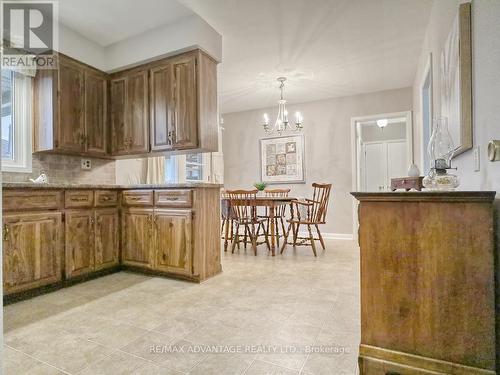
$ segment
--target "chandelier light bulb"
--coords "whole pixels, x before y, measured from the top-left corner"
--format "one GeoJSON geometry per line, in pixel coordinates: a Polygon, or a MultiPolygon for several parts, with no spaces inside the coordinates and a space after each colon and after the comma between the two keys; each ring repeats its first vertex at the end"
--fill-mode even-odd
{"type": "Polygon", "coordinates": [[[265,125],[269,125],[269,117],[267,113],[264,113],[263,117],[264,119],[264,123],[265,125]]]}

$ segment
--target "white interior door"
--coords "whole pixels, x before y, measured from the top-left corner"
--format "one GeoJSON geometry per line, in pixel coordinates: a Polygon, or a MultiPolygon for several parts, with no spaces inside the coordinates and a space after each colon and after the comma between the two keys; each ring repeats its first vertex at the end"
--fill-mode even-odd
{"type": "Polygon", "coordinates": [[[388,190],[390,186],[390,182],[391,178],[402,177],[406,176],[407,172],[407,149],[406,141],[392,141],[370,142],[364,143],[362,149],[361,178],[363,191],[381,191],[388,190]]]}
{"type": "Polygon", "coordinates": [[[406,153],[407,147],[405,141],[401,141],[397,142],[387,142],[386,146],[387,148],[387,154],[388,184],[390,187],[390,179],[393,178],[403,177],[407,175],[407,168],[408,170],[406,153]]]}
{"type": "Polygon", "coordinates": [[[380,191],[386,180],[386,167],[387,163],[384,154],[384,142],[379,142],[377,143],[372,143],[364,144],[364,164],[363,162],[364,167],[362,172],[364,183],[364,191],[380,191]]]}

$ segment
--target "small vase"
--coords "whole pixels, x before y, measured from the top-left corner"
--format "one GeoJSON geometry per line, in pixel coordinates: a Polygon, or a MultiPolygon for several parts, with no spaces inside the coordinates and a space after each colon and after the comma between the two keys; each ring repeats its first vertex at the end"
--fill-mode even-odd
{"type": "Polygon", "coordinates": [[[408,172],[408,176],[411,177],[416,177],[420,176],[420,172],[418,166],[415,164],[413,164],[409,167],[408,172]]]}

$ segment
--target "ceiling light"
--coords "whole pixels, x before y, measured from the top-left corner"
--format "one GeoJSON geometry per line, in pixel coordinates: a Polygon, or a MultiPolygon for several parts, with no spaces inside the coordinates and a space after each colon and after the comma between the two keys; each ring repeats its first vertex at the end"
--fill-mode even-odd
{"type": "Polygon", "coordinates": [[[383,128],[387,126],[388,124],[388,120],[386,119],[380,119],[376,121],[376,123],[379,128],[383,128]]]}
{"type": "MultiPolygon", "coordinates": [[[[280,77],[276,79],[280,82],[280,99],[278,102],[278,113],[277,118],[273,126],[270,126],[270,120],[268,114],[264,112],[263,119],[263,125],[264,130],[268,135],[276,131],[280,135],[285,131],[292,130],[289,124],[288,115],[288,111],[286,108],[286,101],[283,97],[284,85],[285,80],[286,82],[286,77],[280,77]]],[[[303,127],[302,123],[303,117],[300,112],[295,112],[295,131],[301,131],[303,127]]]]}

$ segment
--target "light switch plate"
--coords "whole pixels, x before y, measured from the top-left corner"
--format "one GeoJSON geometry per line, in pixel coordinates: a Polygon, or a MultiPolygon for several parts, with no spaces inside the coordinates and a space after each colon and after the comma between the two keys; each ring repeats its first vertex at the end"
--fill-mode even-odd
{"type": "Polygon", "coordinates": [[[90,159],[81,159],[81,169],[84,170],[90,170],[92,168],[91,161],[90,159]]]}
{"type": "Polygon", "coordinates": [[[479,146],[475,146],[474,148],[473,155],[474,171],[480,171],[480,155],[479,146]]]}

